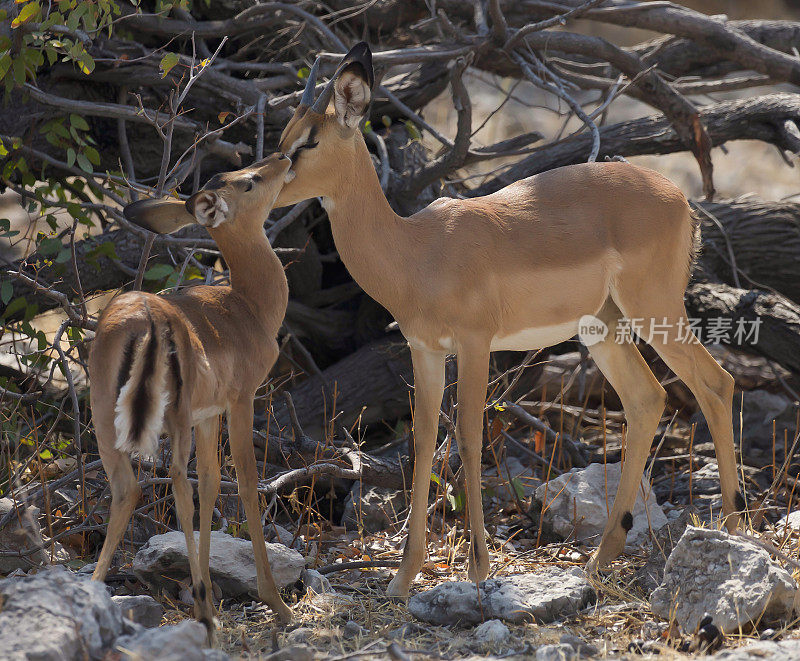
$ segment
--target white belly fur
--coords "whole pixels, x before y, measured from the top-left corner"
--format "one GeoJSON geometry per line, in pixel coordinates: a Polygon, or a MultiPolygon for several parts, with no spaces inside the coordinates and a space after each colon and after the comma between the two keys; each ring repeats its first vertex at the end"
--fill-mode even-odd
{"type": "Polygon", "coordinates": [[[192,425],[195,425],[211,417],[221,415],[224,411],[224,407],[207,407],[205,408],[197,409],[192,411],[192,425]]]}
{"type": "Polygon", "coordinates": [[[522,351],[543,348],[554,345],[569,339],[578,332],[578,320],[550,326],[537,327],[525,329],[506,336],[495,336],[491,343],[491,351],[504,350],[522,351]]]}
{"type": "MultiPolygon", "coordinates": [[[[548,347],[567,340],[577,334],[578,328],[578,320],[561,324],[525,329],[509,335],[493,337],[490,347],[491,351],[505,350],[524,351],[548,347]]],[[[441,337],[438,342],[439,346],[431,347],[427,345],[419,339],[414,337],[408,337],[407,339],[411,347],[429,351],[445,351],[452,353],[456,351],[454,337],[441,337]]]]}

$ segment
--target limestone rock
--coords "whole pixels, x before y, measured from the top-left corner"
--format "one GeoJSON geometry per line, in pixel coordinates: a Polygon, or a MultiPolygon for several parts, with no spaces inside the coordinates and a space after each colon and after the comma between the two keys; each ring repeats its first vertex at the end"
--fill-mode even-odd
{"type": "Polygon", "coordinates": [[[572,661],[578,658],[578,654],[571,645],[563,643],[556,644],[544,645],[536,649],[536,661],[572,661]]]}
{"type": "Polygon", "coordinates": [[[306,589],[314,592],[318,595],[333,592],[333,590],[329,580],[322,574],[318,571],[311,569],[304,569],[301,573],[301,580],[306,589]]]}
{"type": "Polygon", "coordinates": [[[183,620],[180,624],[147,629],[131,635],[121,636],[116,642],[115,649],[121,653],[121,659],[157,661],[225,661],[230,658],[222,650],[206,648],[206,627],[195,620],[183,620]]]}
{"type": "MultiPolygon", "coordinates": [[[[10,512],[15,512],[10,522],[0,530],[0,551],[21,551],[42,544],[43,540],[40,526],[38,522],[39,510],[34,506],[27,507],[8,498],[0,498],[0,519],[10,512]]],[[[0,574],[9,574],[16,569],[29,570],[32,566],[45,564],[49,563],[49,557],[43,549],[24,557],[18,557],[8,556],[0,557],[0,574]]]]}
{"type": "Polygon", "coordinates": [[[158,627],[161,621],[164,611],[163,607],[154,599],[147,595],[136,595],[132,596],[113,596],[112,600],[120,609],[124,617],[147,628],[158,627]]]}
{"type": "Polygon", "coordinates": [[[800,640],[794,639],[777,642],[769,641],[760,641],[735,649],[727,649],[719,651],[713,656],[701,657],[705,659],[714,659],[720,661],[794,661],[800,657],[800,640]]]}
{"type": "Polygon", "coordinates": [[[360,527],[364,530],[370,532],[378,532],[393,527],[401,513],[406,510],[406,498],[403,492],[397,490],[365,485],[357,481],[353,486],[345,504],[344,512],[342,516],[342,524],[349,530],[356,530],[360,527]]]}
{"type": "Polygon", "coordinates": [[[482,623],[473,631],[471,636],[473,641],[479,645],[486,646],[498,646],[503,644],[510,638],[511,634],[507,626],[500,619],[492,619],[482,623]]]}
{"type": "MultiPolygon", "coordinates": [[[[535,498],[542,505],[546,489],[547,509],[545,515],[555,532],[565,538],[571,535],[573,539],[594,544],[599,542],[620,481],[621,463],[609,464],[595,463],[583,468],[575,468],[551,480],[548,485],[542,485],[537,488],[535,498]]],[[[643,477],[641,489],[637,490],[637,499],[633,509],[633,527],[628,533],[626,549],[633,550],[648,540],[651,527],[654,532],[668,522],[649,485],[643,477]]]]}
{"type": "Polygon", "coordinates": [[[743,538],[721,531],[698,528],[689,526],[666,562],[663,581],[650,597],[653,614],[666,619],[673,613],[684,631],[693,631],[705,613],[711,614],[714,624],[726,633],[738,630],[739,626],[760,618],[764,621],[791,619],[800,602],[797,585],[789,573],[771,559],[766,551],[743,538]]]}
{"type": "Polygon", "coordinates": [[[549,622],[576,612],[595,600],[596,596],[581,570],[576,568],[565,570],[555,567],[548,567],[534,573],[512,575],[485,581],[476,587],[475,583],[463,581],[442,583],[430,590],[412,596],[408,604],[409,611],[417,618],[437,625],[464,624],[477,624],[486,619],[500,619],[513,623],[529,621],[533,618],[538,622],[549,622]]]}
{"type": "MultiPolygon", "coordinates": [[[[254,557],[251,541],[233,537],[220,531],[212,531],[209,562],[212,580],[222,591],[225,597],[234,597],[247,594],[257,598],[257,581],[254,557]]],[[[170,532],[152,537],[137,553],[133,562],[133,571],[143,580],[153,585],[171,588],[177,583],[173,579],[183,580],[190,575],[185,538],[183,532],[170,532]]],[[[267,543],[267,551],[272,573],[278,587],[285,587],[296,582],[305,565],[305,560],[301,554],[281,544],[267,543]]],[[[195,540],[199,539],[199,533],[195,532],[195,540]]]]}
{"type": "Polygon", "coordinates": [[[649,594],[658,587],[663,578],[665,565],[668,557],[691,522],[696,509],[687,507],[680,514],[677,518],[670,521],[659,530],[655,535],[649,555],[645,565],[636,572],[636,579],[640,586],[649,594]]]}
{"type": "Polygon", "coordinates": [[[73,574],[60,565],[42,570],[34,575],[0,580],[0,647],[0,656],[6,661],[26,661],[30,659],[41,661],[55,661],[102,657],[104,650],[111,646],[124,627],[122,614],[102,583],[92,581],[87,577],[73,574]]]}

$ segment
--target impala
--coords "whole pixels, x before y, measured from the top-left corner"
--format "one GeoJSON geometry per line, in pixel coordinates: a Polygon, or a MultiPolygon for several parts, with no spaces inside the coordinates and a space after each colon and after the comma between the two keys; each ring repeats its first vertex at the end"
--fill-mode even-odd
{"type": "Polygon", "coordinates": [[[108,532],[92,579],[103,581],[141,492],[128,455],[154,456],[162,428],[170,434],[172,455],[170,473],[178,517],[185,535],[193,585],[195,616],[208,627],[209,642],[213,642],[214,612],[209,565],[209,553],[212,513],[221,482],[218,458],[219,415],[227,410],[230,446],[255,556],[259,598],[268,604],[281,620],[289,621],[291,612],[279,595],[269,566],[259,509],[256,466],[252,441],[253,397],[278,357],[277,333],[287,308],[288,288],[283,268],[265,236],[263,224],[288,173],[290,160],[277,154],[246,169],[216,176],[187,201],[147,199],[129,204],[123,213],[132,222],[155,232],[167,233],[194,222],[205,226],[219,247],[230,269],[230,286],[197,286],[164,297],[135,291],[118,296],[103,310],[92,346],[89,364],[92,412],[100,454],[111,487],[112,499],[108,532]],[[187,478],[192,426],[195,430],[200,515],[199,553],[196,549],[193,527],[194,506],[192,488],[187,478]]]}
{"type": "Polygon", "coordinates": [[[622,162],[592,163],[560,168],[515,183],[489,196],[469,199],[442,198],[408,218],[395,214],[384,196],[359,126],[371,100],[373,74],[370,48],[362,42],[351,49],[317,99],[313,101],[314,75],[310,76],[302,101],[281,136],[278,150],[292,159],[291,179],[277,196],[278,207],[319,195],[327,211],[338,252],[356,282],[393,315],[411,347],[415,391],[414,432],[415,454],[409,532],[401,564],[387,589],[390,596],[404,597],[423,562],[426,549],[426,510],[447,353],[458,354],[458,446],[464,469],[470,530],[469,577],[478,582],[487,576],[489,559],[485,538],[480,482],[483,416],[491,351],[537,349],[573,338],[582,317],[593,314],[610,328],[605,340],[588,347],[591,355],[622,400],[628,421],[627,450],[621,482],[600,545],[590,561],[592,568],[606,564],[622,552],[645,462],[665,404],[665,392],[633,343],[616,343],[616,327],[624,317],[668,323],[672,331],[649,339],[662,358],[695,394],[710,426],[716,448],[727,527],[736,528],[739,502],[732,427],[733,379],[699,343],[679,341],[677,329],[689,327],[683,302],[699,227],[681,190],[657,173],[622,162]]]}

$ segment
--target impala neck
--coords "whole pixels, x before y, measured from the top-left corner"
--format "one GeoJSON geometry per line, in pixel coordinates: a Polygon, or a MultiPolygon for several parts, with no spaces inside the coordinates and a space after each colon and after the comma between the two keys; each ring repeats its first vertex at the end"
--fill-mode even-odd
{"type": "Polygon", "coordinates": [[[400,296],[406,291],[405,283],[408,263],[402,259],[409,254],[406,248],[412,238],[403,218],[392,210],[380,186],[378,177],[363,138],[358,134],[354,139],[355,145],[352,167],[343,164],[338,168],[339,176],[329,195],[323,196],[322,202],[328,214],[337,251],[354,280],[372,297],[392,312],[400,296]]]}
{"type": "Polygon", "coordinates": [[[223,225],[208,231],[219,247],[228,265],[231,288],[244,298],[262,320],[271,319],[275,314],[277,302],[287,297],[287,284],[282,264],[269,243],[262,226],[254,223],[250,226],[246,223],[240,223],[245,226],[234,227],[223,225]]]}

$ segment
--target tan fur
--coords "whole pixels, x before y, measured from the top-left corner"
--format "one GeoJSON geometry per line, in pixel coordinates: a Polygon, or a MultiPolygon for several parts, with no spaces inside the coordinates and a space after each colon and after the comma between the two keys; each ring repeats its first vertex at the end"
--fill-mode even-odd
{"type": "Polygon", "coordinates": [[[174,343],[182,384],[180,389],[171,369],[167,352],[161,349],[155,366],[142,365],[142,351],[137,347],[130,378],[158,378],[154,393],[169,391],[169,402],[163,415],[164,427],[171,435],[173,459],[170,469],[179,517],[187,540],[194,587],[206,595],[195,594],[195,613],[212,630],[213,607],[208,562],[211,516],[220,483],[217,462],[218,414],[228,411],[230,443],[255,554],[260,597],[285,621],[292,613],[280,598],[269,568],[258,509],[257,478],[252,440],[253,398],[278,356],[277,336],[288,302],[288,288],[283,268],[264,234],[263,224],[284,181],[290,162],[276,155],[245,170],[219,176],[214,190],[202,190],[185,204],[175,201],[152,201],[128,206],[133,220],[149,228],[167,232],[197,220],[186,209],[194,211],[216,241],[230,269],[231,286],[196,286],[163,297],[134,291],[116,297],[102,313],[90,354],[91,407],[101,456],[112,488],[111,516],[108,533],[93,578],[103,580],[140,493],[125,446],[116,443],[115,408],[121,407],[129,415],[136,415],[136,410],[127,410],[124,396],[117,402],[118,378],[125,348],[132,336],[148,337],[152,323],[163,348],[170,337],[174,343]],[[200,553],[197,557],[192,532],[193,507],[191,487],[185,477],[191,444],[191,428],[196,424],[200,501],[200,553]]]}
{"type": "MultiPolygon", "coordinates": [[[[609,337],[589,350],[622,399],[629,423],[628,447],[621,485],[593,565],[607,563],[620,553],[626,540],[622,517],[633,508],[636,491],[664,403],[664,392],[633,345],[614,343],[614,329],[620,316],[673,323],[686,322],[683,300],[697,227],[681,190],[658,173],[623,162],[593,163],[560,168],[517,182],[489,196],[469,199],[440,199],[410,217],[397,216],[386,201],[360,130],[352,130],[337,112],[351,112],[350,99],[336,99],[325,116],[301,106],[284,131],[279,147],[285,154],[315,127],[317,147],[292,154],[294,179],[282,189],[276,204],[287,205],[313,196],[322,196],[339,255],[360,286],[392,313],[411,346],[415,377],[415,466],[409,534],[402,563],[387,592],[402,597],[424,561],[427,500],[446,353],[458,353],[458,436],[466,479],[471,539],[469,575],[475,580],[486,578],[488,567],[480,493],[480,461],[489,354],[493,347],[526,351],[572,338],[583,315],[596,315],[610,326],[609,337]]],[[[714,436],[720,469],[724,509],[730,529],[736,528],[735,502],[737,483],[731,417],[733,381],[700,344],[677,343],[673,334],[665,340],[655,337],[651,344],[697,396],[714,436]]],[[[356,102],[369,90],[356,66],[345,71],[346,83],[335,87],[337,96],[357,87],[356,102]]]]}

